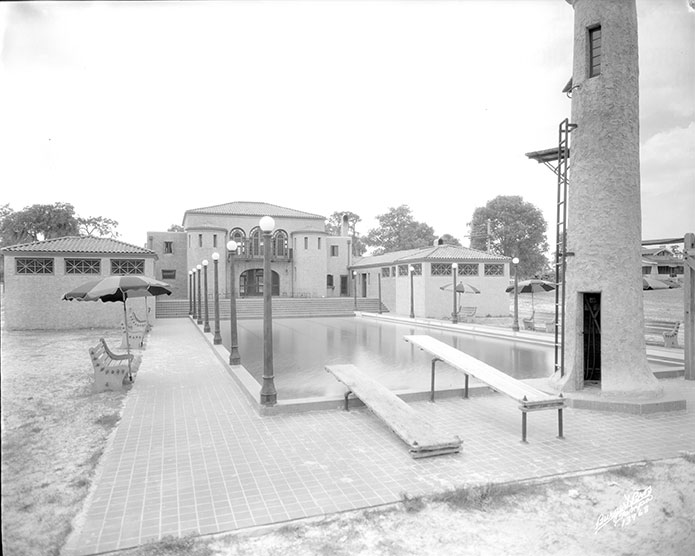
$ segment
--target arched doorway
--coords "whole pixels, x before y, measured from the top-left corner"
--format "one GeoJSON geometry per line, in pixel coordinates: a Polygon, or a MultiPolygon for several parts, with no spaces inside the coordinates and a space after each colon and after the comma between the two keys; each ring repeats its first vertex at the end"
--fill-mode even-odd
{"type": "MultiPolygon", "coordinates": [[[[250,269],[245,271],[240,275],[239,284],[239,293],[240,297],[244,297],[263,296],[263,269],[250,269]]],[[[276,271],[272,271],[272,289],[271,294],[274,296],[279,296],[280,290],[280,284],[279,275],[276,271]]]]}

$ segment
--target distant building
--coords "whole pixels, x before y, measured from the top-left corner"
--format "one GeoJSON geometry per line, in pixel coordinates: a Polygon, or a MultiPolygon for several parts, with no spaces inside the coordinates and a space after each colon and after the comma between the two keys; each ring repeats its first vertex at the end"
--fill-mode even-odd
{"type": "Polygon", "coordinates": [[[148,232],[148,247],[159,255],[155,267],[156,278],[165,280],[174,286],[173,296],[186,299],[189,271],[207,259],[210,273],[213,267],[213,253],[219,253],[219,285],[221,295],[229,297],[229,274],[230,262],[226,247],[228,240],[234,240],[239,246],[234,256],[236,294],[241,297],[261,296],[263,292],[263,244],[259,221],[264,216],[270,216],[276,221],[271,241],[272,259],[272,281],[273,295],[291,297],[327,297],[351,295],[348,267],[352,261],[352,242],[344,225],[342,236],[331,236],[326,233],[324,216],[261,202],[231,202],[213,206],[187,210],[183,217],[184,232],[148,232]]]}
{"type": "MultiPolygon", "coordinates": [[[[9,330],[36,329],[69,329],[99,327],[116,327],[123,316],[123,304],[117,303],[62,301],[63,294],[88,281],[112,275],[139,274],[153,277],[156,254],[150,250],[113,239],[70,236],[4,247],[1,251],[4,256],[5,290],[3,302],[4,308],[5,327],[9,330]]],[[[143,318],[145,303],[144,298],[128,300],[128,304],[143,318]]]]}
{"type": "Polygon", "coordinates": [[[684,274],[684,260],[669,249],[664,247],[656,248],[642,248],[642,275],[649,276],[655,278],[683,278],[684,274]]]}
{"type": "Polygon", "coordinates": [[[509,312],[509,296],[504,292],[510,281],[510,258],[468,248],[449,245],[436,245],[430,247],[407,250],[359,258],[349,268],[356,273],[357,295],[363,297],[378,297],[380,287],[382,302],[395,314],[409,315],[411,294],[410,283],[410,267],[412,266],[414,316],[439,319],[450,318],[454,307],[453,292],[454,282],[453,263],[457,263],[455,282],[476,288],[480,293],[458,293],[459,306],[476,307],[476,316],[507,316],[509,312]]]}

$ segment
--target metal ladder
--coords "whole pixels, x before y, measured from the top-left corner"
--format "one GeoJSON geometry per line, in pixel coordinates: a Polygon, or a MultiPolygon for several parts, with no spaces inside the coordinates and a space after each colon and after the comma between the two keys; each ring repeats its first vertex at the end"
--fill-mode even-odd
{"type": "Polygon", "coordinates": [[[554,169],[557,176],[556,236],[554,270],[555,268],[555,315],[554,338],[554,372],[560,372],[560,376],[564,376],[565,307],[565,290],[567,231],[567,195],[570,151],[569,146],[570,133],[578,126],[565,119],[559,124],[558,152],[557,165],[554,169]]]}

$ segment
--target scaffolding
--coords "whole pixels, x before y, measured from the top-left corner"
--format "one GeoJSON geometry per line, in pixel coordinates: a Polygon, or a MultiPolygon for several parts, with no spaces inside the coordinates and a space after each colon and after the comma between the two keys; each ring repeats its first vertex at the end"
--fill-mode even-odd
{"type": "Polygon", "coordinates": [[[558,131],[558,144],[556,148],[526,153],[527,157],[545,165],[557,176],[556,230],[555,253],[554,257],[555,289],[554,356],[554,371],[564,375],[565,305],[566,257],[572,254],[566,252],[567,240],[567,199],[570,152],[570,133],[578,126],[565,119],[560,123],[558,131]]]}

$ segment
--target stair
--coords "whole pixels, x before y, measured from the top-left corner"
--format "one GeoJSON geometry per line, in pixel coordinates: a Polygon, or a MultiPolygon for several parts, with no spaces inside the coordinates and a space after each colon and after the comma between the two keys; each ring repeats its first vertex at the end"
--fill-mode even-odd
{"type": "MultiPolygon", "coordinates": [[[[353,298],[346,297],[326,298],[297,298],[273,297],[272,304],[273,318],[308,317],[343,316],[352,316],[355,310],[353,298]]],[[[162,299],[158,298],[156,302],[155,314],[156,318],[181,318],[189,315],[189,301],[185,299],[162,299]]],[[[236,300],[237,314],[237,319],[259,319],[263,317],[263,298],[241,298],[236,300]]],[[[357,298],[357,311],[377,313],[379,310],[379,300],[372,298],[357,298]]],[[[231,310],[229,299],[220,299],[220,319],[229,319],[231,310]]],[[[214,318],[214,305],[210,298],[208,308],[210,319],[214,318]]],[[[387,308],[382,304],[382,312],[388,312],[387,308]]]]}

